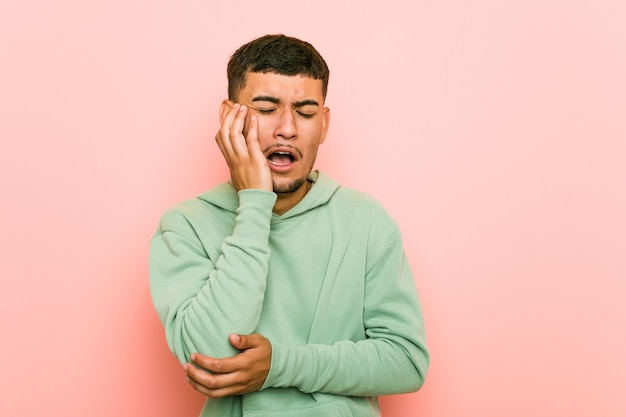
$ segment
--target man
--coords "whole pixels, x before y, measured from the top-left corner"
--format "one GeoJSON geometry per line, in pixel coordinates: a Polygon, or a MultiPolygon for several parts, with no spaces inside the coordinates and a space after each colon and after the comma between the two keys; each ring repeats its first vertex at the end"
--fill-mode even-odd
{"type": "Polygon", "coordinates": [[[363,193],[342,187],[319,171],[313,171],[318,146],[324,142],[330,121],[330,110],[324,106],[329,73],[326,62],[310,44],[284,35],[267,35],[238,48],[228,64],[229,99],[222,102],[219,112],[221,126],[215,139],[230,169],[231,180],[169,210],[163,217],[151,244],[150,273],[153,302],[166,331],[168,345],[183,365],[191,386],[208,397],[201,416],[380,416],[377,395],[416,391],[423,383],[429,361],[424,339],[422,317],[413,279],[405,257],[398,226],[374,199],[363,193]]]}

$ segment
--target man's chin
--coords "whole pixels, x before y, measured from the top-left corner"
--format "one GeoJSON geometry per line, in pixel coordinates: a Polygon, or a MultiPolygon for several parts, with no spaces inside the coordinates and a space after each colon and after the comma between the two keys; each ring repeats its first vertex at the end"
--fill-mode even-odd
{"type": "Polygon", "coordinates": [[[305,178],[301,178],[294,181],[287,183],[281,183],[273,182],[273,189],[274,193],[279,194],[290,194],[295,192],[301,188],[305,183],[307,179],[305,178]]]}

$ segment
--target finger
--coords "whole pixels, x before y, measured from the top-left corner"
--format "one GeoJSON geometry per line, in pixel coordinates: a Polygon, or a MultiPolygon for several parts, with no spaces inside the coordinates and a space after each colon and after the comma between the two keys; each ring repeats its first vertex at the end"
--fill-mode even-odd
{"type": "MultiPolygon", "coordinates": [[[[245,364],[242,364],[242,358],[237,355],[230,357],[220,359],[194,353],[191,355],[191,359],[194,364],[213,373],[220,374],[231,373],[243,368],[245,364]]],[[[195,367],[192,365],[190,369],[195,367]]]]}
{"type": "Polygon", "coordinates": [[[246,145],[246,139],[243,133],[245,122],[246,117],[248,109],[245,105],[240,105],[239,109],[236,114],[233,122],[230,129],[230,138],[232,149],[239,155],[247,155],[248,153],[246,145]]]}
{"type": "Polygon", "coordinates": [[[235,103],[229,110],[226,114],[218,132],[218,136],[216,136],[216,140],[220,149],[224,155],[227,159],[232,156],[234,152],[232,148],[232,144],[230,138],[230,133],[233,122],[240,108],[240,104],[235,103]]]}
{"type": "Polygon", "coordinates": [[[222,374],[211,374],[196,368],[191,365],[187,367],[187,379],[190,385],[196,390],[212,398],[216,398],[239,393],[246,388],[246,384],[238,379],[238,374],[234,373],[222,374]]]}
{"type": "Polygon", "coordinates": [[[252,115],[250,119],[246,141],[248,154],[252,156],[265,158],[261,151],[260,144],[258,138],[258,120],[256,116],[252,115]]]}
{"type": "Polygon", "coordinates": [[[246,141],[249,144],[258,144],[258,120],[256,116],[255,115],[251,115],[250,119],[250,123],[248,128],[248,132],[247,136],[246,141]]]}
{"type": "Polygon", "coordinates": [[[220,398],[228,396],[237,395],[241,395],[256,391],[254,389],[246,385],[231,385],[224,387],[211,389],[190,379],[188,381],[191,386],[197,391],[202,394],[210,398],[220,398]]]}
{"type": "Polygon", "coordinates": [[[218,146],[225,159],[230,167],[230,160],[234,153],[231,146],[228,142],[228,140],[225,140],[224,137],[223,129],[221,128],[216,135],[215,139],[218,146]]]}

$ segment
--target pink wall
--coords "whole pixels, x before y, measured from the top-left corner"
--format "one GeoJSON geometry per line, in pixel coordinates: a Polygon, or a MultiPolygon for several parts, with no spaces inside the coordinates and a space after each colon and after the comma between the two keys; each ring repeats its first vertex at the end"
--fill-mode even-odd
{"type": "Polygon", "coordinates": [[[334,117],[317,165],[347,185],[369,191],[381,199],[400,223],[423,303],[433,364],[426,386],[420,393],[384,398],[386,417],[626,416],[625,307],[626,287],[626,4],[621,0],[475,0],[361,2],[349,7],[338,1],[236,3],[202,1],[70,0],[59,2],[4,0],[0,6],[0,164],[2,236],[0,243],[0,335],[0,416],[196,416],[203,399],[186,385],[180,367],[169,353],[149,298],[147,271],[148,241],[164,209],[226,178],[226,171],[213,139],[217,124],[217,106],[225,94],[224,63],[237,46],[265,32],[282,32],[310,40],[328,60],[332,73],[328,102],[334,117]]]}

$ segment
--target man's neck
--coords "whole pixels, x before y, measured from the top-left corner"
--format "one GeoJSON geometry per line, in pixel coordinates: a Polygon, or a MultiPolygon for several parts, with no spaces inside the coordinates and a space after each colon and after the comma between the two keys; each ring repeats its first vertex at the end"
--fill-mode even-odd
{"type": "Polygon", "coordinates": [[[300,202],[309,191],[312,185],[311,181],[307,180],[300,188],[292,193],[281,194],[277,194],[278,196],[276,202],[272,211],[279,216],[284,214],[300,202]]]}

